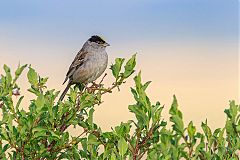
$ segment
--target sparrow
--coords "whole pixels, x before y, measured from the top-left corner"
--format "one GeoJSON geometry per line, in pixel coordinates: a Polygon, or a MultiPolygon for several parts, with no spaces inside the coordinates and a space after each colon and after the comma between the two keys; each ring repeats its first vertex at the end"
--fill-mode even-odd
{"type": "Polygon", "coordinates": [[[84,44],[82,48],[77,54],[69,68],[68,73],[67,71],[66,77],[63,83],[64,85],[68,79],[68,83],[59,100],[62,101],[64,97],[68,91],[71,85],[76,84],[84,84],[85,86],[89,83],[93,82],[102,75],[106,68],[108,63],[108,55],[106,51],[106,47],[110,45],[98,35],[94,35],[88,39],[84,44]]]}

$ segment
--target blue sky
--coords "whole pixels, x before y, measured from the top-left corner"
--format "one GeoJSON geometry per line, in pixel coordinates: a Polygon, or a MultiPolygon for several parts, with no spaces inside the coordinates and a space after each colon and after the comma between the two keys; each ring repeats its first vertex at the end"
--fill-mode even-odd
{"type": "Polygon", "coordinates": [[[82,41],[81,37],[87,37],[92,34],[96,33],[101,34],[114,40],[127,41],[124,39],[133,40],[155,41],[168,40],[220,40],[232,41],[236,42],[237,38],[238,22],[238,0],[147,0],[128,0],[116,1],[104,0],[82,1],[76,0],[66,1],[50,0],[52,1],[42,0],[34,0],[36,1],[26,0],[23,1],[17,0],[11,1],[0,1],[0,32],[3,36],[7,34],[11,34],[15,35],[16,33],[26,35],[30,34],[34,37],[51,39],[59,36],[67,38],[71,37],[82,41]]]}

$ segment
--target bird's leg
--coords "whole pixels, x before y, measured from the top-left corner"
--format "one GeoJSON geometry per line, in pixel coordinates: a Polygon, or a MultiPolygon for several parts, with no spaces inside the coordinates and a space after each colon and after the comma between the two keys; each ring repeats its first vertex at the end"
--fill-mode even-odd
{"type": "Polygon", "coordinates": [[[90,87],[88,87],[88,84],[83,84],[84,86],[83,92],[86,91],[90,93],[91,93],[92,90],[90,85],[90,87]]]}
{"type": "Polygon", "coordinates": [[[94,82],[96,81],[90,82],[93,84],[88,88],[92,91],[93,90],[98,90],[102,88],[103,86],[103,84],[102,83],[107,74],[105,73],[103,77],[99,83],[94,82]]]}
{"type": "Polygon", "coordinates": [[[96,82],[92,82],[92,85],[88,87],[87,86],[86,84],[85,90],[89,93],[93,93],[94,91],[99,89],[100,85],[95,83],[96,82]]]}
{"type": "Polygon", "coordinates": [[[103,84],[102,83],[104,79],[107,75],[107,73],[105,73],[99,84],[103,84]]]}
{"type": "Polygon", "coordinates": [[[88,91],[86,92],[92,93],[97,90],[100,90],[102,85],[100,84],[94,83],[96,82],[90,82],[92,83],[91,86],[84,88],[88,91]]]}
{"type": "Polygon", "coordinates": [[[97,84],[96,82],[92,82],[92,84],[91,88],[100,88],[101,86],[101,84],[97,84]]]}

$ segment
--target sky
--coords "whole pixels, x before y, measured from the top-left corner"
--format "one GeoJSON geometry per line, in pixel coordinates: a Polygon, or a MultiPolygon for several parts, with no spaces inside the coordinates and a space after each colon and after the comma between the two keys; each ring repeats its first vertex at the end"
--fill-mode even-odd
{"type": "MultiPolygon", "coordinates": [[[[0,66],[6,64],[16,69],[18,63],[25,64],[30,64],[43,76],[49,76],[48,87],[64,90],[62,83],[69,66],[76,54],[81,48],[83,43],[92,35],[96,34],[101,36],[112,45],[107,50],[109,57],[109,67],[116,57],[130,58],[132,54],[137,53],[137,72],[141,70],[144,82],[151,79],[152,83],[147,91],[152,101],[159,101],[165,105],[163,118],[168,119],[168,113],[172,100],[173,93],[177,96],[186,124],[191,120],[198,126],[207,118],[210,125],[215,128],[222,127],[225,121],[224,109],[228,106],[229,100],[235,100],[239,103],[239,90],[238,77],[239,73],[238,64],[239,8],[238,0],[123,0],[119,1],[101,0],[84,1],[74,0],[67,1],[27,0],[22,1],[16,0],[10,1],[0,1],[0,66]]],[[[133,85],[133,80],[129,79],[127,83],[121,87],[121,91],[105,96],[103,105],[96,107],[95,120],[103,129],[107,130],[123,121],[134,118],[132,114],[128,112],[128,105],[134,103],[129,87],[133,85]]],[[[25,90],[29,87],[25,78],[21,78],[19,82],[21,86],[21,92],[26,95],[23,107],[27,107],[29,99],[35,98],[25,90]]],[[[105,84],[111,84],[112,77],[109,69],[107,69],[108,76],[105,80],[105,84]]],[[[0,67],[0,75],[4,71],[0,67]]]]}

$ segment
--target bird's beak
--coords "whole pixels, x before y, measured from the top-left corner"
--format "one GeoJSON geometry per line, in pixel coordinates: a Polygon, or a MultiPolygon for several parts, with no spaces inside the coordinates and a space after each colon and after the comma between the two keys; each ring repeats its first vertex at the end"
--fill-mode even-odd
{"type": "Polygon", "coordinates": [[[109,43],[106,43],[102,44],[106,47],[111,45],[109,43]]]}

